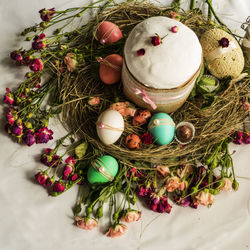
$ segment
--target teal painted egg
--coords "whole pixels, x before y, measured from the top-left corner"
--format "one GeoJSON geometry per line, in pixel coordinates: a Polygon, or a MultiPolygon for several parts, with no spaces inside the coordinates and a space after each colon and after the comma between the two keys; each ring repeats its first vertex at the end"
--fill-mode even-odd
{"type": "Polygon", "coordinates": [[[175,135],[175,124],[173,120],[168,114],[164,113],[158,113],[154,115],[153,116],[148,125],[148,129],[149,131],[152,135],[156,143],[160,145],[166,145],[170,143],[173,139],[175,135]]]}
{"type": "Polygon", "coordinates": [[[107,155],[100,157],[92,161],[91,165],[88,170],[87,174],[87,178],[90,184],[99,183],[106,183],[112,181],[116,175],[118,171],[118,164],[117,160],[114,157],[107,155]]]}

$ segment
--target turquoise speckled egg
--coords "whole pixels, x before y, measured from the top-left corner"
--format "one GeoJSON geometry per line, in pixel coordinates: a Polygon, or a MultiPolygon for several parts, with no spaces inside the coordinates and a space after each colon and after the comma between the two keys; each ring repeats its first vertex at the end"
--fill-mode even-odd
{"type": "Polygon", "coordinates": [[[106,183],[112,181],[116,175],[118,171],[118,164],[117,160],[114,157],[107,155],[100,157],[92,161],[91,165],[88,170],[87,174],[87,178],[90,184],[99,183],[106,183]]]}
{"type": "Polygon", "coordinates": [[[173,139],[175,134],[175,124],[173,120],[168,114],[164,113],[158,113],[154,115],[153,116],[148,125],[148,129],[150,133],[151,133],[156,143],[160,145],[166,145],[170,143],[173,139]]]}

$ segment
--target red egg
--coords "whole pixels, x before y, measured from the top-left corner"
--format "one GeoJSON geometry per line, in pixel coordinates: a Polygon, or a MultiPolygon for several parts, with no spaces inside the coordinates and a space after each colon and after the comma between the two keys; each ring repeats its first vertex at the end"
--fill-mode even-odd
{"type": "Polygon", "coordinates": [[[116,54],[111,54],[104,59],[100,58],[99,57],[98,62],[100,62],[99,73],[100,79],[106,84],[111,85],[109,84],[114,84],[120,80],[121,78],[121,73],[122,69],[123,59],[120,55],[116,54]]]}
{"type": "Polygon", "coordinates": [[[96,32],[96,34],[97,38],[101,44],[111,44],[123,38],[123,35],[121,31],[117,25],[111,22],[107,21],[103,21],[97,25],[96,32]]]}

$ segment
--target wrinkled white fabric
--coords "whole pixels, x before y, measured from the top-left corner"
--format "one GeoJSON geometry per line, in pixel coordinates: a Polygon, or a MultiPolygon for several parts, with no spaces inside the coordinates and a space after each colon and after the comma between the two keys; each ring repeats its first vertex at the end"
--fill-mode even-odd
{"type": "MultiPolygon", "coordinates": [[[[37,145],[29,148],[13,143],[3,130],[4,114],[5,114],[2,104],[0,110],[0,121],[1,125],[0,136],[0,250],[7,250],[81,250],[109,249],[132,250],[136,249],[145,250],[163,250],[167,249],[176,250],[241,250],[250,248],[250,213],[249,209],[250,189],[250,181],[239,177],[240,187],[238,192],[224,193],[216,196],[215,204],[210,208],[202,207],[196,210],[174,206],[171,214],[159,215],[145,208],[140,202],[137,207],[143,211],[142,218],[139,222],[129,225],[125,236],[117,239],[110,239],[102,234],[106,231],[107,221],[103,221],[98,229],[91,231],[80,230],[73,225],[72,210],[77,194],[77,186],[58,198],[49,197],[42,187],[34,184],[34,175],[38,169],[43,167],[38,161],[41,150],[48,145],[37,145]]],[[[6,87],[14,88],[22,79],[26,69],[19,67],[13,67],[9,59],[9,52],[22,46],[20,37],[15,37],[18,33],[35,22],[40,22],[38,13],[39,9],[55,7],[59,9],[80,5],[87,1],[71,0],[45,0],[41,1],[23,0],[12,0],[6,1],[0,0],[0,29],[1,33],[0,48],[0,91],[2,99],[6,87]]],[[[240,25],[250,13],[250,0],[213,0],[215,8],[223,21],[239,34],[243,35],[244,31],[240,29],[240,25]]],[[[233,157],[237,176],[250,178],[250,145],[231,145],[231,151],[237,150],[233,157]]],[[[66,131],[54,120],[52,127],[55,132],[55,138],[59,138],[66,131]]],[[[188,6],[188,1],[184,1],[183,6],[188,6]]],[[[171,1],[161,1],[165,4],[171,1]]],[[[198,1],[197,6],[202,5],[198,1]]]]}

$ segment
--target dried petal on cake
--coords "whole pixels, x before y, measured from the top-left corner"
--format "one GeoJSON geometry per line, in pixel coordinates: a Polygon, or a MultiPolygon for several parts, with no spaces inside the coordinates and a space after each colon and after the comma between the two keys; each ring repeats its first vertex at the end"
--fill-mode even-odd
{"type": "Polygon", "coordinates": [[[142,48],[138,50],[137,53],[138,56],[142,56],[145,55],[146,52],[145,49],[142,48]]]}

